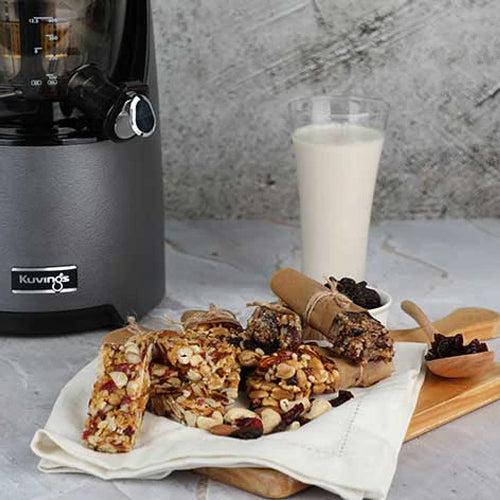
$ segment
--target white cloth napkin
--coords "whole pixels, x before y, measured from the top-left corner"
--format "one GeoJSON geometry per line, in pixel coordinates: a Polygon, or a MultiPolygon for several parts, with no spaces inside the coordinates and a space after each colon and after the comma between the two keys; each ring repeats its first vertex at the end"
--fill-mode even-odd
{"type": "Polygon", "coordinates": [[[330,411],[296,431],[278,433],[247,441],[211,435],[205,431],[186,427],[162,417],[146,414],[141,436],[136,449],[126,454],[106,454],[93,451],[82,445],[80,438],[95,372],[95,361],[85,367],[62,389],[44,429],[37,430],[31,444],[32,451],[40,457],[39,470],[50,473],[77,472],[93,475],[103,479],[133,478],[148,479],[160,479],[169,475],[172,471],[205,467],[230,467],[261,466],[276,469],[305,483],[318,486],[350,500],[366,498],[381,499],[386,497],[396,468],[398,455],[424,379],[422,364],[424,346],[420,344],[398,343],[396,347],[395,372],[391,377],[369,388],[352,390],[356,397],[343,405],[330,411]]]}

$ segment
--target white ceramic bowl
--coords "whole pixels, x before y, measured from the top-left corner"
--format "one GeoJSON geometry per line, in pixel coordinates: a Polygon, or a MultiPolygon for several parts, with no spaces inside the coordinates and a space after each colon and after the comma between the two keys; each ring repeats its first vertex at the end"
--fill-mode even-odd
{"type": "Polygon", "coordinates": [[[368,285],[369,288],[375,289],[378,293],[380,297],[382,305],[377,308],[368,310],[372,317],[373,317],[379,321],[385,326],[387,326],[388,317],[390,308],[392,304],[392,297],[385,291],[381,289],[368,285]]]}

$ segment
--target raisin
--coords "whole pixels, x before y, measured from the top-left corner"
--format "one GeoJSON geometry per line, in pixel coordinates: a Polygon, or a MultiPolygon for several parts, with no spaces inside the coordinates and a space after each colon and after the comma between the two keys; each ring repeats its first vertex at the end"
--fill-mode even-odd
{"type": "Polygon", "coordinates": [[[468,344],[464,346],[462,334],[456,334],[455,336],[449,337],[439,334],[435,334],[434,339],[428,352],[426,353],[425,358],[428,361],[449,357],[478,353],[487,351],[488,347],[485,343],[481,343],[478,339],[474,339],[468,344]]]}
{"type": "Polygon", "coordinates": [[[261,437],[263,434],[263,426],[262,422],[259,418],[251,417],[249,418],[243,418],[235,420],[235,425],[238,427],[230,434],[232,438],[233,437],[241,439],[255,439],[261,437]]]}
{"type": "Polygon", "coordinates": [[[228,340],[229,344],[236,347],[239,347],[241,341],[239,337],[230,337],[228,340]]]}
{"type": "Polygon", "coordinates": [[[337,407],[343,404],[353,398],[355,396],[349,391],[343,390],[339,390],[338,395],[337,397],[332,399],[329,401],[332,407],[337,407]]]}
{"type": "MultiPolygon", "coordinates": [[[[337,281],[332,276],[330,279],[336,282],[337,290],[341,293],[345,295],[357,305],[366,309],[372,309],[380,307],[382,305],[380,297],[377,291],[368,287],[366,281],[362,281],[357,283],[352,278],[344,277],[337,281]]],[[[323,285],[330,289],[332,288],[329,282],[323,285]]]]}

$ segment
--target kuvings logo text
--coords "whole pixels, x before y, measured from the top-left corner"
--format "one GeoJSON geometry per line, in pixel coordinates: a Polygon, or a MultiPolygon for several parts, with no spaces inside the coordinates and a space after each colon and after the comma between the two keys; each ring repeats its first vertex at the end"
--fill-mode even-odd
{"type": "Polygon", "coordinates": [[[11,268],[11,289],[13,294],[49,294],[68,293],[77,291],[78,283],[78,270],[76,265],[69,266],[61,266],[37,268],[15,267],[11,268]]]}
{"type": "Polygon", "coordinates": [[[64,283],[69,283],[70,277],[61,272],[56,276],[29,276],[25,274],[21,274],[18,279],[20,284],[29,285],[38,284],[50,284],[52,289],[55,293],[62,291],[64,287],[64,283]]]}

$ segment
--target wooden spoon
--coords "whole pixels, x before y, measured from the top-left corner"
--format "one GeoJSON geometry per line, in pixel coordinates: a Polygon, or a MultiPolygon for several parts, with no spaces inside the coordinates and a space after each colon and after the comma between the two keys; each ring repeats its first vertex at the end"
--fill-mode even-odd
{"type": "MultiPolygon", "coordinates": [[[[482,341],[488,340],[500,337],[500,314],[495,311],[483,308],[473,307],[458,308],[443,318],[432,323],[437,329],[441,333],[446,336],[452,336],[458,333],[463,333],[464,343],[468,343],[476,338],[482,341]]],[[[427,337],[421,328],[417,326],[416,328],[400,329],[390,331],[391,336],[395,341],[402,342],[426,342],[427,337]]]]}
{"type": "MultiPolygon", "coordinates": [[[[436,375],[447,378],[463,378],[481,375],[487,371],[493,366],[494,360],[494,351],[486,351],[484,352],[450,357],[432,360],[426,362],[430,371],[436,375]]],[[[433,340],[435,335],[440,333],[431,323],[429,319],[421,309],[413,302],[406,300],[401,303],[401,309],[415,320],[426,334],[429,347],[433,340]]]]}

